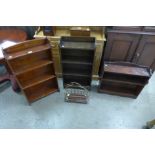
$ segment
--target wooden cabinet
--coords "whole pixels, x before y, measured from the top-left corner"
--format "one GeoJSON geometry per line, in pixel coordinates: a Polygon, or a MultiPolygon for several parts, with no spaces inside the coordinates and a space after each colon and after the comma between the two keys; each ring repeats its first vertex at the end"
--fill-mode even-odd
{"type": "Polygon", "coordinates": [[[40,98],[48,95],[51,93],[58,91],[58,86],[57,79],[55,74],[53,58],[51,51],[51,47],[47,39],[36,39],[34,40],[26,41],[10,47],[5,49],[4,50],[3,52],[9,66],[21,89],[27,98],[30,103],[40,98]]]}
{"type": "Polygon", "coordinates": [[[112,29],[108,29],[106,34],[107,36],[107,40],[106,45],[104,51],[104,60],[107,61],[119,61],[130,62],[134,63],[138,65],[142,65],[148,67],[154,71],[155,69],[155,51],[154,53],[155,45],[155,28],[153,27],[141,27],[135,26],[137,27],[115,27],[112,29]]]}
{"type": "Polygon", "coordinates": [[[138,96],[144,87],[148,82],[149,78],[150,78],[151,74],[150,70],[146,67],[144,67],[137,65],[129,63],[123,62],[105,62],[104,66],[102,69],[104,70],[104,74],[101,75],[99,87],[99,92],[104,93],[112,94],[114,95],[125,96],[135,98],[138,96]]]}
{"type": "Polygon", "coordinates": [[[91,84],[92,74],[92,70],[94,57],[95,49],[95,38],[91,37],[62,37],[61,40],[60,44],[61,58],[62,67],[63,79],[64,87],[72,82],[76,82],[82,85],[83,86],[90,88],[91,84]]]}
{"type": "MultiPolygon", "coordinates": [[[[55,71],[57,76],[60,77],[62,76],[62,69],[60,61],[60,57],[59,46],[61,36],[69,36],[71,35],[70,30],[71,27],[56,27],[55,30],[55,36],[47,36],[47,37],[49,40],[52,47],[53,57],[53,58],[55,65],[55,71]]],[[[90,29],[90,37],[95,37],[96,41],[96,49],[94,58],[93,71],[93,77],[94,79],[98,79],[98,73],[103,51],[104,43],[106,41],[105,36],[102,30],[102,27],[89,27],[90,29]]],[[[43,35],[43,31],[39,31],[38,33],[37,31],[34,37],[37,38],[41,38],[46,37],[43,35]]]]}
{"type": "Polygon", "coordinates": [[[133,62],[140,65],[147,66],[153,70],[154,72],[155,68],[155,35],[151,36],[153,35],[142,35],[142,38],[141,38],[137,49],[134,57],[133,62]]]}
{"type": "Polygon", "coordinates": [[[140,36],[135,34],[128,34],[114,33],[108,32],[108,35],[107,42],[104,54],[105,61],[126,61],[130,62],[132,59],[132,57],[136,49],[140,36]]]}

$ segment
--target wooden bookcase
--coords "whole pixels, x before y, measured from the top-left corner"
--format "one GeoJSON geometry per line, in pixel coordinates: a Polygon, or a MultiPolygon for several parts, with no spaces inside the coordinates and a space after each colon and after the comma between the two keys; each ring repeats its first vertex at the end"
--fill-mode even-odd
{"type": "Polygon", "coordinates": [[[104,67],[102,68],[103,72],[100,75],[100,81],[99,88],[99,92],[111,94],[116,95],[129,97],[136,98],[144,87],[148,82],[149,78],[150,78],[151,74],[150,70],[146,67],[141,66],[129,63],[123,62],[104,62],[104,67]]]}
{"type": "Polygon", "coordinates": [[[63,82],[64,86],[67,84],[69,84],[71,82],[77,82],[81,84],[83,86],[90,88],[91,84],[92,74],[93,62],[94,58],[95,46],[95,38],[93,37],[61,37],[60,46],[61,59],[62,67],[63,82]]]}
{"type": "Polygon", "coordinates": [[[8,48],[4,49],[3,52],[8,64],[20,87],[23,92],[30,103],[38,99],[48,95],[51,93],[58,91],[58,86],[57,79],[55,73],[53,60],[51,51],[51,47],[47,39],[33,39],[35,40],[26,41],[8,48]]]}

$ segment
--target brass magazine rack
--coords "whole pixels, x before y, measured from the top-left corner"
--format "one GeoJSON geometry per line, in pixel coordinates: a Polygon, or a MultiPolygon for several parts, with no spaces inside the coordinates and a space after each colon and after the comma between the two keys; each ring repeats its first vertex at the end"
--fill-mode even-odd
{"type": "Polygon", "coordinates": [[[82,103],[86,104],[87,102],[88,104],[89,92],[86,88],[82,86],[78,83],[74,82],[70,82],[72,83],[66,85],[65,90],[65,101],[68,102],[82,103]]]}

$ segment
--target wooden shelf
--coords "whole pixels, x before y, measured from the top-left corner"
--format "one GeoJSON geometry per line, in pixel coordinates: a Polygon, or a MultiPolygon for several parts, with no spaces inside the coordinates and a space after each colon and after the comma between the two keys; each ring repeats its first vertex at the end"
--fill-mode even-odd
{"type": "Polygon", "coordinates": [[[25,72],[21,74],[17,75],[18,80],[22,88],[24,89],[28,87],[32,87],[30,86],[35,85],[42,82],[48,80],[46,79],[50,79],[56,77],[54,73],[54,69],[53,64],[47,64],[49,65],[41,66],[38,68],[33,69],[35,70],[31,70],[27,72],[25,72]]]}
{"type": "Polygon", "coordinates": [[[55,84],[55,79],[57,78],[51,78],[53,79],[49,79],[43,82],[36,85],[34,85],[28,88],[24,89],[24,91],[26,95],[29,99],[30,102],[32,102],[45,96],[49,95],[51,93],[58,91],[57,84],[56,82],[55,84]]]}
{"type": "Polygon", "coordinates": [[[25,95],[30,104],[36,100],[37,100],[54,92],[58,91],[58,85],[55,73],[53,59],[50,45],[47,39],[36,39],[32,40],[26,41],[14,46],[9,47],[11,48],[4,49],[4,54],[10,68],[17,81],[20,88],[25,95]]]}
{"type": "Polygon", "coordinates": [[[76,82],[82,85],[83,86],[85,86],[90,87],[91,83],[91,77],[78,75],[76,74],[77,75],[64,74],[63,76],[63,80],[64,86],[69,83],[72,82],[76,82]]]}
{"type": "Polygon", "coordinates": [[[17,69],[15,72],[16,75],[22,74],[26,72],[28,72],[32,70],[34,70],[41,67],[45,66],[49,64],[53,64],[53,61],[46,60],[42,60],[40,61],[38,62],[40,63],[36,62],[32,63],[27,65],[28,66],[22,66],[22,67],[17,69]]]}
{"type": "Polygon", "coordinates": [[[25,82],[25,85],[23,85],[23,89],[27,89],[28,88],[36,85],[48,80],[55,78],[57,76],[52,75],[54,76],[48,75],[44,75],[40,77],[38,77],[36,78],[31,81],[31,84],[28,80],[26,84],[25,82]]]}
{"type": "Polygon", "coordinates": [[[6,54],[6,58],[12,60],[10,59],[15,59],[20,57],[23,56],[27,56],[27,54],[34,54],[38,52],[42,52],[46,50],[50,50],[50,48],[51,48],[49,44],[44,44],[46,45],[40,45],[36,47],[29,48],[21,51],[18,51],[14,53],[6,54]]]}
{"type": "Polygon", "coordinates": [[[126,97],[136,98],[138,96],[133,94],[129,91],[124,90],[120,91],[116,90],[118,91],[116,91],[112,89],[106,88],[104,89],[99,89],[100,94],[101,93],[105,93],[108,94],[121,96],[126,97]]]}
{"type": "Polygon", "coordinates": [[[63,79],[64,87],[67,83],[68,84],[71,82],[77,82],[84,86],[89,86],[90,88],[91,83],[92,73],[92,69],[94,57],[95,47],[95,38],[89,37],[61,37],[60,46],[61,55],[62,69],[63,79]]]}
{"type": "Polygon", "coordinates": [[[149,77],[150,75],[147,69],[145,68],[136,67],[128,66],[124,66],[117,64],[119,65],[115,64],[105,64],[104,67],[104,71],[108,73],[109,71],[109,73],[122,74],[136,76],[145,77],[149,77]]]}
{"type": "Polygon", "coordinates": [[[95,46],[94,41],[95,43],[95,38],[91,37],[62,37],[60,44],[60,48],[63,49],[73,49],[88,50],[94,50],[95,48],[95,46]]]}
{"type": "Polygon", "coordinates": [[[114,81],[107,81],[103,79],[104,80],[100,81],[100,85],[99,92],[104,92],[115,95],[130,97],[135,97],[139,95],[137,94],[139,94],[141,90],[144,86],[133,85],[125,83],[118,83],[114,81]]]}
{"type": "Polygon", "coordinates": [[[37,94],[33,96],[29,96],[29,102],[33,102],[47,96],[55,92],[58,92],[58,89],[56,88],[52,88],[50,89],[51,88],[44,90],[45,91],[41,90],[39,90],[41,91],[37,94]]]}
{"type": "Polygon", "coordinates": [[[71,73],[64,73],[64,75],[71,76],[84,77],[90,77],[90,75],[83,74],[71,73]]]}
{"type": "Polygon", "coordinates": [[[139,94],[145,85],[147,84],[150,77],[151,76],[149,71],[148,68],[139,66],[134,64],[119,62],[106,62],[104,65],[104,69],[102,77],[100,77],[100,81],[99,92],[101,92],[116,95],[129,97],[136,98],[139,94]]]}
{"type": "Polygon", "coordinates": [[[61,48],[66,49],[74,49],[87,50],[94,50],[95,47],[94,46],[92,43],[88,43],[78,42],[62,42],[61,48]]]}
{"type": "Polygon", "coordinates": [[[84,64],[87,63],[85,64],[89,63],[87,64],[92,64],[93,58],[93,56],[89,56],[89,57],[82,55],[74,56],[76,55],[61,55],[62,62],[66,61],[71,62],[76,62],[74,63],[78,62],[82,62],[80,63],[84,64]]]}
{"type": "Polygon", "coordinates": [[[106,73],[105,73],[103,77],[104,82],[105,80],[108,81],[120,83],[135,85],[139,85],[144,86],[146,83],[147,85],[148,79],[146,78],[140,77],[138,78],[133,76],[129,76],[123,75],[125,76],[120,75],[122,76],[116,74],[112,74],[110,75],[106,73]]]}
{"type": "Polygon", "coordinates": [[[65,64],[74,64],[87,65],[91,65],[92,67],[92,63],[88,62],[77,61],[67,60],[63,60],[62,63],[65,64]]]}
{"type": "Polygon", "coordinates": [[[126,81],[119,80],[109,79],[104,78],[103,81],[106,82],[107,81],[108,82],[112,82],[126,84],[130,84],[133,85],[131,84],[136,85],[144,86],[146,84],[136,82],[126,81]]]}
{"type": "Polygon", "coordinates": [[[29,102],[33,102],[44,97],[49,95],[50,94],[58,91],[58,89],[56,88],[48,88],[44,89],[40,89],[38,92],[38,90],[34,90],[36,91],[35,94],[31,95],[25,95],[28,96],[29,100],[29,102]]]}
{"type": "Polygon", "coordinates": [[[92,70],[92,65],[88,65],[78,64],[63,64],[63,73],[66,74],[82,75],[91,76],[92,70]]]}

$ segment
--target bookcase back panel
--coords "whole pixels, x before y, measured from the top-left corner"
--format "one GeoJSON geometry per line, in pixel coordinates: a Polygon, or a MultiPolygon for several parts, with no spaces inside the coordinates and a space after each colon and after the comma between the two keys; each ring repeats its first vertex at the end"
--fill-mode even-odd
{"type": "Polygon", "coordinates": [[[72,82],[76,82],[84,86],[90,86],[91,82],[91,78],[87,77],[76,76],[72,75],[64,75],[63,78],[64,85],[68,84],[72,82]]]}
{"type": "Polygon", "coordinates": [[[62,49],[62,53],[60,54],[64,55],[77,56],[83,56],[88,57],[93,56],[93,50],[86,50],[72,49],[62,49]]]}
{"type": "Polygon", "coordinates": [[[90,65],[85,65],[81,66],[80,64],[71,64],[73,65],[69,64],[63,64],[63,71],[64,73],[75,74],[90,75],[91,75],[92,71],[92,66],[90,65]]]}
{"type": "Polygon", "coordinates": [[[80,62],[83,63],[92,63],[93,56],[79,56],[65,55],[61,55],[61,59],[64,61],[72,61],[80,63],[80,62]]]}

